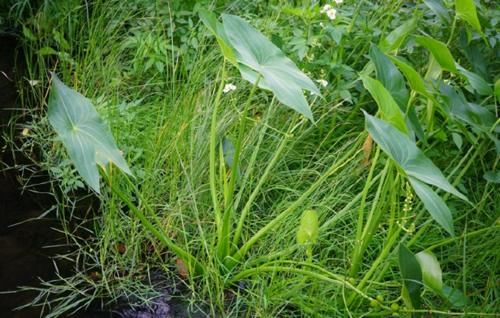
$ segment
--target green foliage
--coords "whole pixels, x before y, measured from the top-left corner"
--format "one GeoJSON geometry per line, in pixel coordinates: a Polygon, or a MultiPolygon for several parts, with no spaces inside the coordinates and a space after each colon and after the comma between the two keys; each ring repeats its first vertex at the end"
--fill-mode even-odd
{"type": "Polygon", "coordinates": [[[417,179],[421,181],[435,186],[445,191],[450,193],[463,200],[467,201],[466,197],[455,189],[447,180],[440,171],[408,137],[387,123],[370,115],[365,112],[366,125],[367,129],[373,138],[377,143],[405,172],[409,176],[417,179]]]}
{"type": "Polygon", "coordinates": [[[391,61],[399,68],[404,75],[408,82],[408,83],[413,90],[427,97],[429,94],[425,86],[425,82],[419,73],[415,70],[411,64],[399,57],[390,56],[391,61]]]}
{"type": "Polygon", "coordinates": [[[445,202],[429,187],[424,183],[413,177],[409,177],[409,181],[417,195],[422,201],[425,207],[429,212],[433,219],[445,229],[450,235],[454,236],[453,222],[453,218],[451,212],[445,202]]]}
{"type": "Polygon", "coordinates": [[[371,78],[366,76],[362,76],[361,78],[366,89],[368,90],[375,100],[380,109],[381,115],[386,121],[390,123],[400,131],[407,134],[407,128],[405,123],[403,114],[397,104],[388,90],[384,87],[380,81],[371,78]]]}
{"type": "Polygon", "coordinates": [[[409,95],[408,91],[406,88],[404,79],[402,75],[396,67],[391,61],[376,45],[372,45],[370,51],[370,57],[373,62],[375,66],[378,80],[380,81],[397,103],[401,109],[405,109],[408,101],[409,95]]]}
{"type": "Polygon", "coordinates": [[[422,273],[420,265],[416,257],[407,247],[400,243],[398,256],[399,262],[399,266],[404,283],[402,290],[402,296],[407,306],[411,308],[418,309],[421,307],[421,294],[420,296],[422,285],[422,273]]]}
{"type": "Polygon", "coordinates": [[[52,76],[52,87],[49,102],[48,117],[51,124],[66,148],[69,155],[79,173],[91,188],[98,193],[100,192],[98,166],[106,170],[109,164],[113,163],[125,173],[131,174],[131,172],[117,147],[109,129],[101,119],[89,100],[60,81],[54,73],[52,76]]]}
{"type": "Polygon", "coordinates": [[[64,316],[103,297],[111,303],[125,298],[144,305],[157,294],[149,283],[153,269],[160,269],[168,281],[185,286],[186,293],[172,295],[202,309],[210,317],[282,317],[405,316],[418,315],[417,307],[427,315],[494,315],[498,306],[496,271],[499,195],[495,187],[498,180],[498,102],[496,14],[491,1],[476,1],[481,33],[458,13],[453,0],[327,2],[337,13],[333,20],[318,2],[208,1],[94,0],[88,6],[77,1],[22,1],[12,6],[27,63],[18,84],[26,120],[2,136],[14,152],[32,159],[32,164],[20,167],[22,188],[37,191],[31,172],[36,165],[51,176],[48,185],[58,202],[54,209],[75,249],[60,257],[75,263],[74,271],[67,277],[44,283],[33,303],[46,307],[49,317],[64,316]],[[99,187],[102,194],[80,197],[87,184],[66,147],[56,140],[45,109],[48,70],[56,70],[69,86],[90,97],[100,126],[121,148],[134,179],[116,169],[111,160],[88,159],[95,180],[102,165],[107,187],[99,187]],[[94,211],[92,220],[78,217],[81,206],[94,211]],[[465,200],[464,192],[473,203],[467,205],[448,194],[465,200]],[[223,90],[227,83],[237,87],[233,92],[223,90]],[[362,116],[361,108],[378,114],[362,116]],[[407,306],[401,306],[400,288],[407,306]],[[277,106],[281,103],[297,112],[277,106]],[[73,234],[90,233],[84,238],[73,234]]]}
{"type": "Polygon", "coordinates": [[[243,78],[253,84],[258,83],[259,87],[273,92],[279,101],[303,115],[313,121],[313,116],[302,90],[307,90],[318,95],[321,93],[313,82],[295,66],[293,62],[282,53],[282,51],[244,20],[239,17],[228,15],[222,15],[224,30],[230,44],[233,49],[237,59],[239,69],[243,78]]]}
{"type": "Polygon", "coordinates": [[[456,72],[457,70],[455,61],[451,53],[446,44],[440,41],[430,37],[424,36],[416,36],[415,38],[417,43],[423,46],[429,50],[432,55],[443,69],[452,72],[456,72]]]}
{"type": "Polygon", "coordinates": [[[422,271],[422,280],[425,286],[433,290],[435,293],[440,294],[443,292],[442,271],[439,263],[435,255],[428,251],[422,251],[414,255],[418,262],[422,271]]]}
{"type": "Polygon", "coordinates": [[[409,35],[414,31],[417,26],[418,16],[414,16],[413,18],[405,22],[398,27],[392,31],[385,37],[380,41],[379,45],[380,49],[384,52],[390,52],[396,50],[401,47],[404,42],[409,35]]]}
{"type": "Polygon", "coordinates": [[[451,24],[451,20],[449,12],[442,0],[424,0],[424,3],[439,17],[441,21],[447,24],[451,24]]]}
{"type": "Polygon", "coordinates": [[[222,24],[218,20],[214,13],[209,11],[205,9],[199,9],[199,15],[201,20],[204,24],[211,32],[215,36],[218,43],[220,47],[224,57],[232,64],[236,66],[237,64],[236,57],[230,45],[230,43],[222,24]]]}
{"type": "Polygon", "coordinates": [[[476,5],[474,4],[474,0],[455,0],[455,7],[456,15],[460,18],[466,22],[477,31],[481,33],[481,26],[479,20],[477,16],[476,5]]]}
{"type": "Polygon", "coordinates": [[[373,139],[402,169],[408,177],[417,195],[421,199],[433,218],[450,234],[454,235],[452,223],[453,223],[451,212],[441,198],[423,183],[431,184],[464,200],[467,201],[467,198],[453,187],[443,175],[439,169],[425,156],[409,138],[391,125],[366,113],[365,112],[366,123],[366,127],[373,139]]]}

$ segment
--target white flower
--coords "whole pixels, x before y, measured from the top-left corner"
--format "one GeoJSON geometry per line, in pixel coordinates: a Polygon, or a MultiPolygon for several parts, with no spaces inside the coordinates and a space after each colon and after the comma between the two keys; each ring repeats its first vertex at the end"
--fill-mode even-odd
{"type": "Polygon", "coordinates": [[[28,83],[33,87],[39,84],[41,81],[37,80],[28,80],[28,83]]]}
{"type": "Polygon", "coordinates": [[[225,85],[223,89],[223,92],[226,93],[236,90],[237,87],[231,83],[229,83],[225,85]]]}
{"type": "Polygon", "coordinates": [[[331,5],[327,4],[325,5],[324,5],[322,9],[321,8],[320,13],[325,13],[330,10],[332,9],[331,5]]]}
{"type": "Polygon", "coordinates": [[[334,20],[336,17],[337,11],[333,8],[332,8],[327,11],[326,12],[327,15],[330,20],[334,20]]]}
{"type": "Polygon", "coordinates": [[[325,87],[329,84],[328,83],[327,81],[323,79],[320,79],[315,81],[323,87],[325,87]]]}
{"type": "Polygon", "coordinates": [[[337,4],[342,4],[343,2],[343,0],[335,0],[333,1],[337,4]]]}

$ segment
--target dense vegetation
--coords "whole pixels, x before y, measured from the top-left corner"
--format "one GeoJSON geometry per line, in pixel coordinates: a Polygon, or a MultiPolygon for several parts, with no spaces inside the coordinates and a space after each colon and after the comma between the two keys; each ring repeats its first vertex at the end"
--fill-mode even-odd
{"type": "Polygon", "coordinates": [[[158,292],[147,282],[153,272],[161,271],[167,280],[186,286],[182,296],[211,316],[287,317],[306,316],[331,317],[448,315],[495,316],[499,307],[499,229],[500,195],[498,101],[500,97],[498,11],[495,1],[449,0],[325,1],[163,1],[159,0],[15,1],[9,5],[9,15],[0,22],[15,24],[21,37],[26,68],[24,76],[17,79],[23,109],[10,133],[2,136],[13,152],[29,157],[33,164],[20,166],[23,188],[38,191],[32,174],[48,173],[50,190],[58,202],[50,211],[60,218],[70,252],[59,257],[72,263],[74,275],[44,283],[32,305],[42,305],[49,318],[82,309],[97,300],[107,305],[121,299],[144,304],[158,292]]]}

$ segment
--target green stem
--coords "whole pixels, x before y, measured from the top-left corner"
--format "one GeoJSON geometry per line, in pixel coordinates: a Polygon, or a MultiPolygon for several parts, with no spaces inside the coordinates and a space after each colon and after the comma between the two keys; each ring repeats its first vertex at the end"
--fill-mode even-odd
{"type": "Polygon", "coordinates": [[[453,19],[450,33],[449,37],[446,43],[447,47],[450,44],[453,38],[456,27],[457,19],[457,15],[455,14],[453,19]]]}
{"type": "MultiPolygon", "coordinates": [[[[155,219],[156,226],[149,221],[140,209],[136,207],[126,194],[120,189],[104,174],[113,193],[117,195],[129,208],[132,213],[140,220],[144,227],[160,241],[164,246],[168,248],[187,264],[188,268],[194,268],[195,274],[202,274],[206,272],[205,267],[191,254],[176,244],[164,233],[160,231],[162,227],[159,221],[155,219]]],[[[126,175],[125,178],[129,184],[134,190],[140,201],[144,202],[137,188],[126,175]]],[[[155,216],[155,212],[150,210],[149,206],[145,205],[144,206],[152,216],[155,216]]]]}
{"type": "Polygon", "coordinates": [[[240,203],[249,179],[254,175],[253,173],[262,143],[266,135],[266,133],[269,127],[268,123],[272,113],[273,113],[274,107],[276,103],[276,99],[274,96],[269,107],[263,119],[262,127],[258,134],[258,140],[254,149],[252,149],[252,154],[245,170],[244,176],[241,182],[240,188],[236,197],[234,201],[234,208],[237,209],[240,203]]]}
{"type": "Polygon", "coordinates": [[[484,233],[490,231],[496,231],[500,230],[500,225],[495,224],[489,227],[466,233],[460,236],[457,236],[446,239],[427,248],[425,249],[430,251],[436,248],[453,242],[459,240],[476,236],[484,233]]]}
{"type": "Polygon", "coordinates": [[[254,201],[259,193],[261,189],[268,177],[272,169],[278,161],[289,139],[289,135],[286,135],[280,144],[277,150],[274,154],[270,162],[267,166],[265,170],[258,183],[252,192],[243,209],[242,209],[240,217],[234,237],[233,242],[233,246],[237,247],[241,235],[245,219],[249,212],[251,208],[254,201]]]}
{"type": "Polygon", "coordinates": [[[216,156],[217,134],[217,115],[220,102],[223,91],[226,73],[225,68],[225,60],[224,60],[222,68],[221,80],[214,103],[214,108],[212,113],[211,124],[210,136],[209,153],[209,174],[210,190],[211,194],[216,226],[218,235],[220,237],[222,230],[221,224],[222,222],[221,212],[219,204],[217,195],[216,180],[216,156]]]}
{"type": "Polygon", "coordinates": [[[248,110],[259,83],[261,76],[259,75],[254,84],[246,101],[240,118],[240,122],[237,141],[236,141],[233,161],[233,165],[231,168],[231,176],[227,191],[227,197],[225,198],[226,206],[224,207],[224,211],[221,234],[218,241],[218,255],[222,261],[229,253],[229,249],[230,235],[229,230],[232,217],[234,213],[234,205],[233,198],[234,196],[236,179],[239,177],[237,172],[239,164],[242,144],[246,127],[248,110]]]}
{"type": "Polygon", "coordinates": [[[373,217],[373,208],[376,207],[376,201],[380,193],[382,184],[385,182],[385,177],[387,173],[387,163],[385,168],[382,172],[376,197],[369,217],[363,231],[364,210],[365,208],[367,195],[371,184],[375,167],[377,165],[378,159],[380,152],[380,148],[377,148],[368,177],[363,190],[362,198],[360,208],[358,212],[358,220],[356,238],[356,244],[354,248],[353,253],[350,274],[352,277],[356,276],[359,268],[362,257],[362,254],[366,245],[371,238],[371,235],[367,235],[368,229],[372,227],[371,224],[373,217]]]}
{"type": "Polygon", "coordinates": [[[282,222],[285,218],[294,212],[303,205],[303,204],[308,197],[333,174],[353,160],[361,150],[357,147],[351,147],[350,151],[346,153],[343,157],[332,165],[326,173],[325,173],[317,180],[293,203],[284,211],[278,215],[249,239],[233,256],[231,263],[227,265],[230,268],[234,267],[236,264],[261,237],[265,235],[276,226],[282,222]]]}
{"type": "MultiPolygon", "coordinates": [[[[346,280],[339,275],[333,274],[322,268],[309,263],[302,262],[298,264],[303,265],[303,268],[297,268],[288,266],[270,265],[265,265],[254,268],[243,270],[233,277],[228,281],[229,284],[233,284],[246,277],[255,275],[266,272],[275,272],[277,271],[289,273],[301,274],[340,286],[344,287],[344,286],[352,290],[362,297],[369,300],[373,299],[351,284],[346,280]],[[304,269],[304,267],[308,267],[312,267],[315,271],[304,269]]],[[[292,263],[297,264],[296,261],[292,263]]]]}

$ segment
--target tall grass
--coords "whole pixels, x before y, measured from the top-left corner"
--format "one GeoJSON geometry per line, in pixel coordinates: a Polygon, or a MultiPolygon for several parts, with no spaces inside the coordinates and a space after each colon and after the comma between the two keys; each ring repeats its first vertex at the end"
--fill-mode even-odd
{"type": "MultiPolygon", "coordinates": [[[[356,75],[366,67],[370,44],[397,27],[414,10],[403,1],[346,3],[339,13],[341,23],[349,30],[336,45],[329,43],[315,50],[315,58],[302,59],[301,66],[314,77],[326,72],[331,83],[321,97],[309,97],[317,121],[314,125],[278,104],[271,95],[241,80],[237,70],[226,67],[214,41],[198,21],[191,4],[156,1],[96,1],[90,3],[46,1],[37,9],[18,5],[11,14],[18,15],[23,34],[28,79],[41,81],[32,87],[22,78],[21,98],[28,122],[22,124],[31,132],[19,149],[33,159],[34,165],[49,173],[51,190],[59,202],[54,209],[62,222],[70,252],[60,257],[73,263],[76,274],[43,284],[39,296],[31,305],[42,305],[52,318],[90,305],[95,299],[109,304],[126,299],[137,303],[148,302],[156,293],[148,284],[149,274],[160,269],[173,284],[181,281],[192,304],[206,308],[208,315],[264,317],[396,315],[409,316],[412,310],[404,306],[400,294],[402,284],[397,259],[397,248],[401,242],[416,250],[431,249],[439,258],[446,283],[468,295],[468,305],[458,310],[430,292],[423,296],[426,313],[445,314],[449,309],[461,313],[494,314],[498,305],[497,273],[499,254],[494,240],[498,235],[499,196],[494,184],[483,181],[482,174],[499,163],[489,140],[482,140],[459,151],[447,151],[453,146],[451,141],[432,137],[439,134],[439,117],[425,113],[424,101],[414,97],[421,117],[432,121],[427,127],[430,136],[427,151],[454,185],[458,185],[474,204],[471,208],[450,197],[448,201],[461,234],[450,238],[430,219],[401,172],[375,145],[368,153],[361,109],[376,109],[356,75]],[[96,209],[88,205],[89,194],[48,124],[46,110],[49,71],[55,70],[68,85],[90,98],[109,125],[136,178],[128,180],[118,170],[111,170],[96,209]],[[161,243],[132,213],[123,196],[141,211],[164,234],[203,264],[203,275],[186,274],[181,266],[187,265],[161,243]],[[228,170],[219,146],[224,137],[241,141],[240,179],[233,179],[234,195],[224,202],[224,194],[213,189],[228,189],[228,170]],[[309,208],[319,212],[319,236],[309,260],[306,249],[295,242],[301,213],[309,208]],[[240,233],[221,248],[213,204],[218,201],[222,214],[230,202],[235,205],[225,230],[240,233]],[[234,252],[243,245],[245,254],[234,267],[226,266],[218,253],[234,252]],[[214,109],[223,71],[226,82],[236,83],[236,91],[220,95],[220,104],[214,109]],[[341,89],[350,91],[352,104],[341,97],[341,89]],[[271,222],[276,225],[262,235],[257,234],[271,222]],[[251,106],[244,112],[242,100],[251,106]],[[323,64],[325,57],[336,62],[323,64]]],[[[259,2],[249,7],[237,1],[227,5],[228,10],[254,17],[257,25],[268,26],[267,33],[280,33],[268,25],[284,26],[280,37],[287,38],[303,22],[314,28],[304,12],[286,15],[259,2]]],[[[36,190],[27,177],[23,186],[36,190]]],[[[292,6],[281,2],[277,8],[292,6]]]]}

